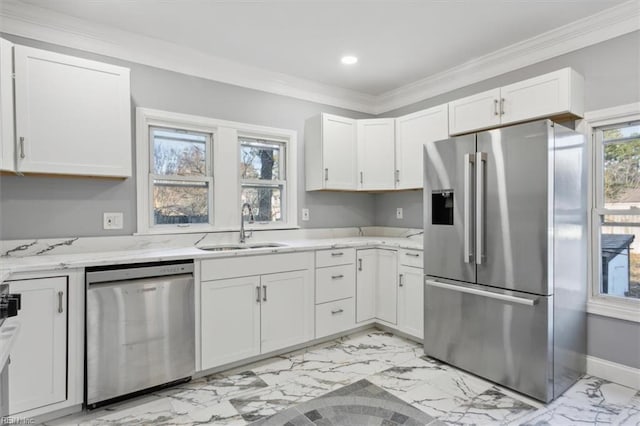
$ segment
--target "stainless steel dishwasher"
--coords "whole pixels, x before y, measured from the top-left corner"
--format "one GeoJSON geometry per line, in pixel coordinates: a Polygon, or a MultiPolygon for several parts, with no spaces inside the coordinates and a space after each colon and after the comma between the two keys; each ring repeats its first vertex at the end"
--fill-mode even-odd
{"type": "Polygon", "coordinates": [[[87,408],[92,408],[148,390],[188,380],[195,370],[195,335],[193,262],[177,261],[141,264],[86,268],[86,352],[85,401],[87,408]]]}

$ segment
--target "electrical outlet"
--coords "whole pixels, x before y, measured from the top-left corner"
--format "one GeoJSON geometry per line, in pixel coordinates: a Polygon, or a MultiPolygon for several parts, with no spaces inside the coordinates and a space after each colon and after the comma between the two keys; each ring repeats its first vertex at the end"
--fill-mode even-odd
{"type": "Polygon", "coordinates": [[[303,208],[302,211],[302,220],[305,221],[309,221],[310,219],[310,212],[308,208],[303,208]]]}
{"type": "Polygon", "coordinates": [[[103,215],[103,229],[108,230],[112,230],[123,229],[123,212],[104,212],[103,215]]]}
{"type": "Polygon", "coordinates": [[[403,207],[402,209],[401,207],[396,209],[396,218],[399,219],[403,219],[403,207]]]}

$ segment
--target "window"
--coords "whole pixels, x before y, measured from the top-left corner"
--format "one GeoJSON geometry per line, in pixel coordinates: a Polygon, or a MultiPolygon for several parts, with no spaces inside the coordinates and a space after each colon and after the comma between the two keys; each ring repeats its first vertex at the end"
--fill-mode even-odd
{"type": "Polygon", "coordinates": [[[246,227],[255,230],[297,228],[297,146],[297,132],[289,130],[143,108],[136,108],[136,150],[137,230],[138,234],[239,231],[243,203],[250,205],[255,220],[246,227]]]}
{"type": "Polygon", "coordinates": [[[240,163],[239,167],[240,175],[240,196],[242,204],[248,203],[251,207],[255,222],[276,222],[283,221],[283,203],[286,186],[286,170],[285,166],[286,150],[284,143],[270,140],[244,137],[240,137],[240,163]]]}
{"type": "Polygon", "coordinates": [[[212,201],[211,135],[178,129],[151,127],[150,132],[150,180],[153,211],[153,215],[151,223],[155,226],[162,225],[212,223],[211,205],[212,201]]]}
{"type": "Polygon", "coordinates": [[[615,124],[599,127],[594,130],[595,175],[594,226],[594,241],[597,245],[594,251],[594,270],[598,271],[595,275],[596,295],[611,298],[634,299],[640,301],[640,121],[615,124]]]}

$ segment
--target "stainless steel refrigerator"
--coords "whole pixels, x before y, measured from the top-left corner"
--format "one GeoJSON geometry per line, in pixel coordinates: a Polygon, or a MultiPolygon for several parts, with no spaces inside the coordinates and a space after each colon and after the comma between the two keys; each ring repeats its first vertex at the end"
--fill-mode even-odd
{"type": "Polygon", "coordinates": [[[424,351],[428,355],[545,402],[553,400],[574,383],[585,371],[587,270],[587,158],[585,136],[547,120],[543,120],[426,143],[424,149],[424,269],[425,273],[424,312],[424,351]]]}

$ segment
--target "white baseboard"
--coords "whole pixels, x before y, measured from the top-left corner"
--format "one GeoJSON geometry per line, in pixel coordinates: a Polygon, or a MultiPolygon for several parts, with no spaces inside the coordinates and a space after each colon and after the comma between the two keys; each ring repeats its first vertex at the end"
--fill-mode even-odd
{"type": "Polygon", "coordinates": [[[592,356],[587,356],[587,374],[599,377],[603,379],[636,389],[640,389],[640,369],[631,367],[592,356]]]}

